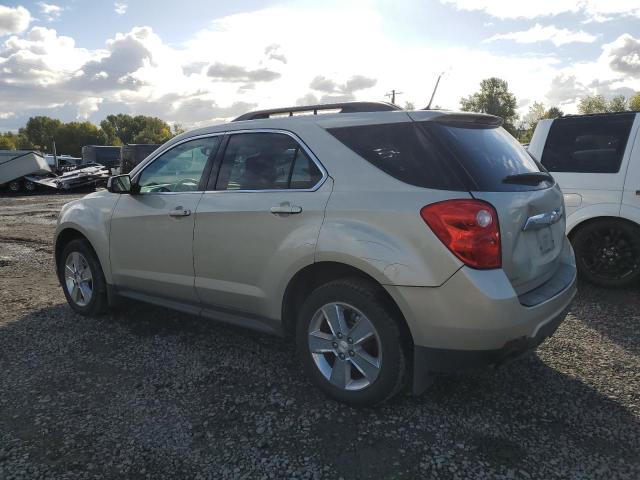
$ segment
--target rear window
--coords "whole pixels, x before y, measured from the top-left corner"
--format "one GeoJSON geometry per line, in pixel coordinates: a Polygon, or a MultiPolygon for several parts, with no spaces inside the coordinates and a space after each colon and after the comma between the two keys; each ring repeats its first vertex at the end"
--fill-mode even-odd
{"type": "Polygon", "coordinates": [[[370,163],[397,179],[409,184],[421,187],[448,190],[509,191],[529,190],[549,187],[548,181],[535,185],[504,183],[503,179],[507,176],[541,171],[536,163],[513,137],[502,128],[490,127],[466,127],[441,124],[431,121],[335,128],[327,130],[335,137],[370,163]]]}
{"type": "Polygon", "coordinates": [[[506,177],[530,173],[539,173],[541,170],[534,160],[517,140],[501,127],[486,127],[466,128],[447,125],[442,125],[432,122],[424,122],[425,128],[433,129],[450,149],[452,154],[465,171],[473,184],[470,189],[480,191],[516,191],[548,188],[552,182],[542,182],[536,185],[507,183],[502,182],[506,177]]]}
{"type": "Polygon", "coordinates": [[[449,190],[467,190],[448,154],[440,147],[434,144],[434,139],[427,135],[422,130],[414,121],[401,123],[334,128],[327,130],[341,142],[373,165],[397,179],[406,183],[420,187],[449,190]]]}
{"type": "Polygon", "coordinates": [[[574,118],[555,120],[550,129],[542,156],[541,162],[550,172],[597,173],[618,173],[634,118],[633,113],[613,116],[574,118]]]}

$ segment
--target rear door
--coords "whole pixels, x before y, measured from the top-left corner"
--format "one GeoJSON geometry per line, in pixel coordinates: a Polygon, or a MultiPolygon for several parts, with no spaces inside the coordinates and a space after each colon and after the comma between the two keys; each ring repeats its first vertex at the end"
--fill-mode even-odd
{"type": "Polygon", "coordinates": [[[213,177],[197,208],[194,242],[195,285],[206,314],[218,317],[227,310],[246,312],[259,317],[278,317],[280,312],[271,311],[269,305],[281,306],[278,293],[293,274],[314,260],[315,247],[332,185],[323,168],[310,151],[292,134],[282,131],[230,132],[217,177],[213,177]]]}
{"type": "Polygon", "coordinates": [[[420,122],[423,127],[425,134],[439,140],[441,145],[463,169],[470,192],[475,198],[489,202],[497,211],[500,227],[502,250],[502,267],[517,293],[523,293],[535,288],[550,278],[556,271],[565,239],[565,225],[562,193],[551,177],[545,174],[517,141],[503,128],[488,124],[482,125],[449,115],[429,122],[420,122]]]}

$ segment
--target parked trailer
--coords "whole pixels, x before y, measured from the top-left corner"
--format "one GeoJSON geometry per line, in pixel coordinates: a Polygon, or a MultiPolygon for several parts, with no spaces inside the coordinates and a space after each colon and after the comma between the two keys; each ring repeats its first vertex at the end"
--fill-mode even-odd
{"type": "Polygon", "coordinates": [[[160,146],[159,144],[128,144],[121,147],[122,149],[121,157],[122,161],[121,166],[121,173],[123,174],[128,173],[136,166],[140,163],[160,146]]]}
{"type": "Polygon", "coordinates": [[[121,168],[121,146],[108,146],[88,145],[82,147],[82,164],[91,164],[95,163],[103,165],[113,172],[113,170],[121,168]]]}
{"type": "Polygon", "coordinates": [[[12,192],[17,192],[24,188],[29,191],[35,190],[35,184],[30,180],[24,177],[31,175],[46,175],[51,173],[51,169],[43,155],[39,152],[31,150],[4,150],[0,152],[0,185],[5,186],[12,192]]]}
{"type": "Polygon", "coordinates": [[[109,169],[102,165],[98,164],[87,164],[73,170],[66,171],[59,175],[50,174],[48,175],[32,175],[24,177],[35,184],[57,189],[68,190],[84,187],[95,187],[105,183],[110,174],[109,169]]]}

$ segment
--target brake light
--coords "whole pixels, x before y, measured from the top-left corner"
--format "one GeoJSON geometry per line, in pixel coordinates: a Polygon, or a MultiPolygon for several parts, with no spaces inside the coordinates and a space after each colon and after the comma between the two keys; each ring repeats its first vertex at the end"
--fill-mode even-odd
{"type": "Polygon", "coordinates": [[[420,212],[422,218],[445,246],[462,261],[468,266],[479,269],[501,268],[501,246],[498,219],[497,214],[493,206],[486,202],[472,199],[454,199],[431,204],[422,208],[420,212]]]}

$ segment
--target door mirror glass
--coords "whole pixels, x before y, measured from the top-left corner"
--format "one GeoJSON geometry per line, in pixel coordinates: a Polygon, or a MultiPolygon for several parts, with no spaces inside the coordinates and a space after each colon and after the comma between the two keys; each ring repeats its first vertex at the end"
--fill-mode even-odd
{"type": "Polygon", "coordinates": [[[124,175],[113,176],[107,179],[107,190],[112,193],[131,193],[131,180],[129,174],[124,175]]]}

